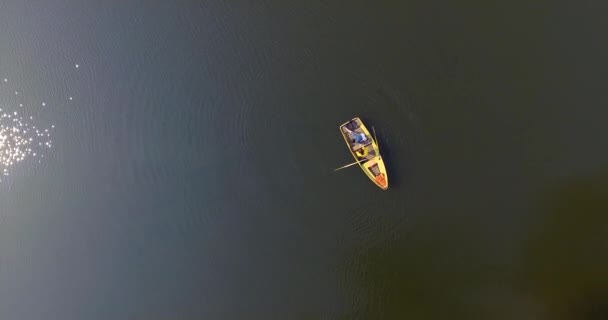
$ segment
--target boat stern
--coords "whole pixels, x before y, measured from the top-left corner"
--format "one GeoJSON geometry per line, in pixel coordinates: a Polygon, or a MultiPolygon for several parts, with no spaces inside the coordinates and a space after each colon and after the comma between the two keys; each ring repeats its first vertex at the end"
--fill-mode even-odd
{"type": "Polygon", "coordinates": [[[388,188],[388,181],[386,176],[385,173],[380,173],[380,174],[374,177],[374,180],[375,184],[383,190],[387,190],[388,188]]]}

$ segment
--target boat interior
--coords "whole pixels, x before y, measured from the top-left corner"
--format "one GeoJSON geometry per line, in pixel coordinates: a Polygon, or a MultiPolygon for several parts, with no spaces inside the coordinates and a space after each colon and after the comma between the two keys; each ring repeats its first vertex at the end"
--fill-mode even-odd
{"type": "Polygon", "coordinates": [[[374,158],[376,154],[372,144],[373,138],[369,136],[363,132],[360,127],[360,121],[352,120],[342,127],[342,131],[349,141],[349,145],[352,151],[358,156],[359,160],[368,159],[368,160],[374,158]],[[354,134],[365,134],[367,139],[363,142],[359,143],[354,142],[354,134]]]}
{"type": "Polygon", "coordinates": [[[370,173],[371,171],[374,176],[378,176],[381,173],[378,167],[378,164],[375,164],[369,167],[370,173]]]}

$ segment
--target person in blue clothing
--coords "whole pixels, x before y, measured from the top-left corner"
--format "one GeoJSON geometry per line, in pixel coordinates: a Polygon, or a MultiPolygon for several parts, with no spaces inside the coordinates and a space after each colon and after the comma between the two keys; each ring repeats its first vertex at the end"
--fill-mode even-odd
{"type": "Polygon", "coordinates": [[[363,143],[368,140],[367,139],[366,135],[363,133],[356,133],[356,132],[352,134],[354,137],[353,142],[358,143],[363,143]]]}
{"type": "Polygon", "coordinates": [[[363,133],[359,133],[354,130],[351,130],[348,126],[344,126],[345,131],[351,133],[353,138],[351,141],[354,143],[363,143],[368,140],[367,136],[363,133]]]}

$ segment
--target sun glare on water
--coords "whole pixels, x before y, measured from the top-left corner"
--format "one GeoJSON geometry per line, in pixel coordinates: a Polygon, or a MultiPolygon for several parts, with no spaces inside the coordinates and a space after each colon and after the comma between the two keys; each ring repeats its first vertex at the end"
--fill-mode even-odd
{"type": "Polygon", "coordinates": [[[49,129],[41,129],[32,123],[32,120],[27,120],[20,116],[17,110],[7,114],[3,107],[0,111],[0,167],[3,176],[7,176],[13,168],[29,158],[34,158],[40,162],[46,150],[52,147],[51,133],[49,129]]]}
{"type": "MultiPolygon", "coordinates": [[[[55,126],[40,125],[36,119],[37,110],[34,105],[29,105],[23,101],[18,101],[9,99],[5,99],[10,91],[10,82],[6,77],[0,86],[0,100],[3,105],[0,105],[0,183],[14,171],[20,168],[30,168],[32,167],[22,165],[28,162],[35,164],[43,161],[48,150],[52,148],[53,142],[51,136],[55,126]]],[[[17,95],[21,96],[22,91],[12,91],[17,95]]],[[[40,105],[44,106],[46,105],[43,101],[40,105]]],[[[26,94],[23,98],[29,98],[26,94]]]]}
{"type": "MultiPolygon", "coordinates": [[[[50,100],[35,98],[36,94],[25,88],[20,87],[18,83],[14,83],[3,74],[0,78],[0,183],[17,170],[26,170],[31,169],[33,165],[40,163],[45,160],[45,155],[53,147],[52,133],[55,128],[54,124],[38,121],[37,116],[47,114],[55,108],[61,108],[73,103],[77,98],[64,92],[58,93],[66,98],[62,101],[55,99],[50,100]]],[[[78,72],[80,64],[74,64],[73,72],[78,72]]]]}

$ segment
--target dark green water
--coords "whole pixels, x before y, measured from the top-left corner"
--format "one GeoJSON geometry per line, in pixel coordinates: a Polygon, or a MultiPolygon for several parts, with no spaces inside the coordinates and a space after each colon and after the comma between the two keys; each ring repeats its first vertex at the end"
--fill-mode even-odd
{"type": "Polygon", "coordinates": [[[608,221],[607,62],[605,3],[587,1],[566,5],[552,2],[488,4],[478,1],[455,4],[435,2],[317,3],[286,1],[181,3],[133,1],[112,4],[96,1],[4,1],[0,3],[0,77],[11,80],[0,85],[0,104],[8,109],[23,101],[40,126],[54,124],[53,145],[41,163],[31,160],[15,166],[0,185],[0,319],[605,319],[608,315],[608,221]],[[375,127],[390,176],[391,189],[382,193],[356,168],[331,172],[352,160],[336,127],[356,115],[375,127]]]}

